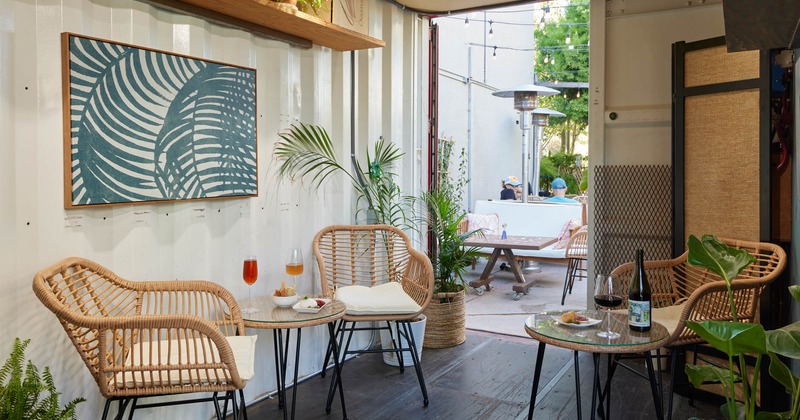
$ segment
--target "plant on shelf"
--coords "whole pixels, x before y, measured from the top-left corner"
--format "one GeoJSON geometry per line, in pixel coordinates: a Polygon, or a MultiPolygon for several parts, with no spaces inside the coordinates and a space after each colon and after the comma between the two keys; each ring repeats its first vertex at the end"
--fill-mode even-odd
{"type": "MultiPolygon", "coordinates": [[[[791,370],[779,359],[778,355],[800,360],[800,321],[777,330],[767,331],[759,324],[738,322],[732,286],[735,277],[756,260],[746,251],[731,247],[710,235],[704,235],[701,240],[692,235],[688,242],[688,263],[706,268],[721,277],[726,282],[732,321],[706,321],[700,322],[688,321],[686,325],[715,348],[728,356],[728,369],[712,365],[686,365],[685,370],[692,384],[697,388],[704,383],[720,383],[724,390],[726,402],[720,409],[728,420],[739,419],[800,419],[800,378],[792,374],[791,370]],[[756,412],[756,394],[762,357],[765,353],[770,356],[769,374],[785,387],[792,398],[791,411],[780,413],[756,412]],[[751,380],[748,376],[745,354],[754,356],[756,360],[751,380]],[[742,402],[736,400],[735,383],[741,383],[743,392],[742,402]]],[[[790,290],[795,299],[800,301],[800,288],[791,285],[790,290]]]]}
{"type": "Polygon", "coordinates": [[[395,180],[394,166],[404,155],[394,143],[385,141],[382,137],[375,143],[372,156],[366,149],[366,161],[364,165],[354,158],[352,164],[352,172],[339,163],[330,137],[324,127],[298,122],[279,134],[280,139],[274,147],[275,157],[279,163],[278,173],[282,177],[292,180],[297,179],[308,180],[316,187],[320,187],[328,177],[338,172],[344,173],[350,180],[358,195],[357,204],[365,204],[356,213],[357,222],[387,224],[403,228],[408,225],[407,211],[411,209],[411,199],[403,195],[395,180]]]}
{"type": "Polygon", "coordinates": [[[41,375],[35,365],[29,359],[24,369],[26,347],[30,344],[30,339],[23,341],[16,337],[11,355],[0,370],[0,419],[17,420],[47,420],[76,419],[75,409],[78,403],[86,400],[82,398],[76,398],[70,402],[62,409],[59,404],[59,394],[56,390],[49,367],[45,367],[41,375]],[[47,393],[44,399],[40,400],[41,393],[47,393]]]}
{"type": "Polygon", "coordinates": [[[325,0],[297,0],[298,9],[306,13],[313,14],[319,16],[319,12],[324,12],[328,10],[328,8],[325,0]]]}

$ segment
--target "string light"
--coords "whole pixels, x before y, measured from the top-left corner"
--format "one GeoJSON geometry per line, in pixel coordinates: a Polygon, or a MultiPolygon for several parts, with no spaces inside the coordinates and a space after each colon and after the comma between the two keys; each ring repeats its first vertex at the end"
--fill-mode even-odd
{"type": "Polygon", "coordinates": [[[546,25],[545,20],[545,18],[543,14],[539,23],[539,28],[542,30],[544,30],[546,25]]]}
{"type": "Polygon", "coordinates": [[[580,98],[581,94],[580,95],[580,91],[579,89],[576,95],[576,98],[580,98]]]}
{"type": "Polygon", "coordinates": [[[490,27],[488,36],[490,37],[488,38],[492,38],[494,34],[493,28],[492,23],[493,25],[493,21],[491,20],[489,20],[489,27],[490,27]]]}
{"type": "Polygon", "coordinates": [[[571,40],[571,26],[568,26],[568,31],[566,36],[565,41],[566,44],[570,44],[571,40]]]}
{"type": "Polygon", "coordinates": [[[468,15],[465,19],[465,28],[469,28],[469,18],[468,15]]]}
{"type": "Polygon", "coordinates": [[[493,60],[496,60],[497,55],[496,53],[497,49],[496,45],[493,50],[493,60]]]}

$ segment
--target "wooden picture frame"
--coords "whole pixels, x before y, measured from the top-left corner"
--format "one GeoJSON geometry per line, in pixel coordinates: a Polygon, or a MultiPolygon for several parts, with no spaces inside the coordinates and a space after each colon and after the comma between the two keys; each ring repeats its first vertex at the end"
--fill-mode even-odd
{"type": "Polygon", "coordinates": [[[181,200],[255,197],[258,191],[256,101],[256,70],[127,44],[69,33],[62,33],[62,75],[64,118],[64,208],[181,200]]]}

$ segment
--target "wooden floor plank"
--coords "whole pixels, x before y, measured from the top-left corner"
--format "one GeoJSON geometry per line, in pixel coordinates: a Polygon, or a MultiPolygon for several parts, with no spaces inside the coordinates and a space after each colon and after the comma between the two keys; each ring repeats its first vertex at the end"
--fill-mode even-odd
{"type": "MultiPolygon", "coordinates": [[[[385,365],[380,354],[363,355],[348,362],[343,375],[348,415],[349,419],[511,419],[526,418],[538,345],[537,341],[482,333],[468,333],[466,343],[449,349],[424,349],[422,363],[431,405],[423,407],[422,396],[413,367],[407,367],[401,375],[398,368],[385,365]]],[[[541,384],[534,419],[577,419],[572,352],[547,345],[542,372],[541,384]]],[[[624,370],[618,370],[614,378],[612,394],[612,419],[655,419],[655,414],[648,382],[624,370]]],[[[297,419],[341,419],[342,415],[338,397],[335,401],[330,416],[325,413],[324,406],[330,379],[330,374],[326,378],[312,377],[298,386],[297,419]]],[[[591,401],[591,387],[594,369],[591,355],[582,353],[579,357],[581,381],[581,397],[583,417],[588,420],[591,401]]],[[[676,396],[675,419],[720,417],[718,407],[698,402],[691,408],[685,398],[676,396]]],[[[271,398],[248,407],[249,418],[280,418],[282,414],[277,407],[277,399],[271,398]]],[[[601,377],[605,377],[605,358],[601,364],[601,377]]],[[[665,398],[668,388],[669,375],[665,375],[665,398]]]]}

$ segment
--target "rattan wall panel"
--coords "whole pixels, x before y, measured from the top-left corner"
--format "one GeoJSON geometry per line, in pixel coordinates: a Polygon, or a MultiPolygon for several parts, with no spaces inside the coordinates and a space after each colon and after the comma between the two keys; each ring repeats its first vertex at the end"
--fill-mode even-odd
{"type": "Polygon", "coordinates": [[[726,45],[704,49],[687,52],[685,56],[685,74],[684,79],[685,87],[690,87],[743,80],[755,79],[759,77],[759,51],[750,51],[731,53],[727,53],[726,45]]]}
{"type": "Polygon", "coordinates": [[[594,263],[596,273],[609,273],[620,264],[633,260],[635,249],[644,249],[645,259],[671,259],[672,229],[672,183],[670,166],[610,165],[595,167],[594,230],[594,263]]]}
{"type": "Polygon", "coordinates": [[[759,118],[741,118],[742,115],[759,115],[759,93],[757,89],[746,90],[687,97],[685,101],[685,137],[684,141],[685,159],[684,171],[685,175],[685,223],[684,240],[690,234],[699,235],[708,234],[751,241],[759,241],[759,154],[759,118]]]}

